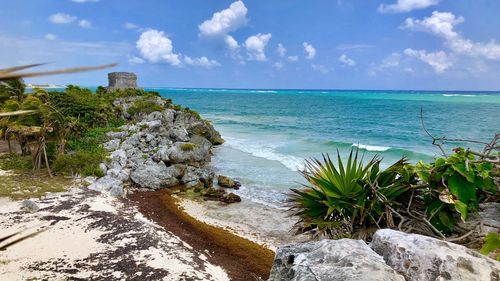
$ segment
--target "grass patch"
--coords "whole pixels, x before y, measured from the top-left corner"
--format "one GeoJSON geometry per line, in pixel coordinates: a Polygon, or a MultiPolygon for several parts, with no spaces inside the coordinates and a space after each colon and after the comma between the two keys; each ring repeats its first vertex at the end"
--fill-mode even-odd
{"type": "Polygon", "coordinates": [[[19,200],[31,198],[40,198],[48,193],[61,192],[66,191],[72,182],[72,179],[61,176],[61,175],[50,178],[45,170],[33,173],[31,170],[10,175],[2,176],[0,183],[0,197],[7,197],[13,200],[19,200]]]}
{"type": "Polygon", "coordinates": [[[194,150],[197,146],[197,145],[190,143],[184,143],[180,145],[181,150],[184,151],[190,151],[194,150]]]}
{"type": "Polygon", "coordinates": [[[23,155],[12,153],[10,154],[6,154],[0,155],[0,169],[7,170],[25,170],[32,169],[32,160],[30,155],[23,155]]]}

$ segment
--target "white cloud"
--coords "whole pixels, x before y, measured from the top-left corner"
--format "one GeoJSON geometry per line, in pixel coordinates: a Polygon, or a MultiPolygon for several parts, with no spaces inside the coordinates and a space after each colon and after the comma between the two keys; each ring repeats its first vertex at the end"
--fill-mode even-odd
{"type": "Polygon", "coordinates": [[[80,20],[78,24],[79,24],[80,27],[90,29],[88,28],[92,28],[92,23],[90,21],[83,19],[81,20],[80,20]]]}
{"type": "Polygon", "coordinates": [[[340,62],[347,66],[351,66],[352,67],[356,65],[356,62],[352,59],[348,57],[347,56],[346,54],[342,54],[338,59],[340,62]]]}
{"type": "Polygon", "coordinates": [[[387,4],[389,5],[381,4],[379,5],[378,10],[381,13],[400,13],[409,12],[413,10],[422,9],[432,6],[436,5],[441,1],[439,0],[397,0],[397,2],[393,4],[387,4]]]}
{"type": "Polygon", "coordinates": [[[358,49],[363,49],[376,47],[374,45],[366,44],[341,44],[337,46],[337,49],[342,51],[358,49]]]}
{"type": "Polygon", "coordinates": [[[408,48],[404,50],[404,54],[410,57],[416,58],[422,61],[432,67],[436,73],[442,73],[453,65],[452,57],[443,51],[433,52],[429,52],[429,53],[424,50],[416,50],[408,48]]]}
{"type": "Polygon", "coordinates": [[[125,28],[128,29],[135,30],[133,29],[137,30],[142,29],[137,25],[135,24],[130,22],[126,22],[124,25],[125,28]]]}
{"type": "Polygon", "coordinates": [[[398,67],[400,64],[401,59],[401,55],[398,53],[393,53],[391,54],[382,60],[382,62],[380,66],[381,68],[385,68],[398,67]]]}
{"type": "Polygon", "coordinates": [[[303,42],[304,51],[306,54],[306,58],[309,59],[313,59],[315,57],[316,53],[316,49],[310,44],[306,42],[303,42]]]}
{"type": "Polygon", "coordinates": [[[49,33],[47,33],[44,37],[45,39],[50,40],[52,41],[57,39],[57,36],[53,34],[49,33]]]}
{"type": "Polygon", "coordinates": [[[314,70],[319,72],[323,74],[325,74],[329,72],[329,70],[323,65],[312,64],[311,67],[314,70]]]}
{"type": "Polygon", "coordinates": [[[288,56],[288,61],[293,62],[294,62],[298,61],[299,57],[297,56],[288,56]]]}
{"type": "Polygon", "coordinates": [[[137,65],[145,63],[144,59],[141,58],[136,56],[131,56],[133,57],[129,57],[128,62],[131,65],[137,65]]]}
{"type": "Polygon", "coordinates": [[[285,65],[281,62],[277,62],[272,65],[277,69],[282,69],[284,66],[285,65]]]}
{"type": "Polygon", "coordinates": [[[79,3],[86,3],[95,2],[99,2],[99,0],[72,0],[72,2],[79,3]]]}
{"type": "Polygon", "coordinates": [[[280,43],[279,43],[276,50],[278,53],[280,57],[284,57],[286,55],[287,49],[280,43]]]}
{"type": "Polygon", "coordinates": [[[272,37],[272,34],[268,33],[267,34],[263,34],[259,33],[259,34],[252,36],[248,37],[245,42],[244,45],[247,51],[248,56],[249,60],[264,61],[267,59],[265,53],[265,49],[269,41],[272,37]]]}
{"type": "Polygon", "coordinates": [[[401,27],[405,29],[427,32],[439,37],[445,40],[445,46],[451,49],[454,53],[459,54],[493,60],[500,60],[500,45],[493,40],[487,43],[472,42],[472,40],[465,38],[455,31],[455,26],[464,22],[464,17],[457,17],[453,14],[448,12],[442,12],[434,11],[430,17],[427,17],[422,20],[410,18],[407,18],[405,22],[401,27]]]}
{"type": "Polygon", "coordinates": [[[236,1],[231,4],[230,7],[221,11],[214,13],[211,19],[205,21],[199,25],[199,35],[203,37],[214,38],[222,38],[230,50],[238,47],[238,42],[228,34],[235,31],[242,26],[246,24],[247,20],[246,16],[248,11],[245,5],[242,1],[236,1]]]}
{"type": "Polygon", "coordinates": [[[204,56],[197,58],[192,58],[188,56],[186,56],[184,57],[184,61],[187,65],[200,66],[210,68],[216,66],[220,66],[220,64],[215,60],[211,60],[204,56]]]}
{"type": "MultiPolygon", "coordinates": [[[[173,52],[173,43],[164,32],[152,29],[150,29],[141,33],[140,37],[136,43],[136,47],[143,58],[152,63],[167,63],[174,66],[181,66],[185,65],[206,67],[207,68],[218,66],[221,65],[215,60],[211,60],[204,56],[196,58],[194,58],[173,52]]],[[[132,57],[128,59],[130,64],[138,64],[146,62],[142,58],[132,57]]]]}
{"type": "Polygon", "coordinates": [[[142,57],[149,61],[153,63],[165,62],[171,65],[176,66],[181,65],[180,55],[173,53],[173,45],[171,40],[161,31],[151,29],[142,33],[140,37],[136,43],[136,46],[140,53],[142,57]]]}
{"type": "Polygon", "coordinates": [[[68,15],[70,14],[60,13],[54,13],[56,14],[52,14],[49,18],[49,21],[55,24],[67,24],[75,21],[77,18],[76,16],[68,15]]]}

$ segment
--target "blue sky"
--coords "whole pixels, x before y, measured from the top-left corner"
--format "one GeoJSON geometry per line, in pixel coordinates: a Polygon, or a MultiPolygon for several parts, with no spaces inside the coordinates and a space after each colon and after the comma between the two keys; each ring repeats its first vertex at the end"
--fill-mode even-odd
{"type": "MultiPolygon", "coordinates": [[[[310,1],[290,0],[246,0],[242,1],[206,0],[158,1],[146,0],[22,0],[12,1],[0,0],[0,67],[29,63],[50,62],[49,68],[89,65],[119,62],[114,71],[132,71],[138,74],[140,86],[250,88],[387,89],[468,90],[500,90],[500,0],[319,0],[310,1]]],[[[66,84],[105,85],[107,70],[89,73],[33,79],[27,82],[46,82],[66,84]]]]}

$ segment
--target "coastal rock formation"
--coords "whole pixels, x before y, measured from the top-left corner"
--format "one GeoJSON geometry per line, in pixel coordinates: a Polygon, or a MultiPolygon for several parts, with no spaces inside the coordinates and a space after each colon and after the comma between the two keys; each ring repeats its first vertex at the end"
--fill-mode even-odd
{"type": "Polygon", "coordinates": [[[137,88],[137,77],[134,73],[124,72],[111,72],[113,73],[108,73],[108,91],[112,91],[117,89],[136,88],[137,88]]]}
{"type": "Polygon", "coordinates": [[[346,280],[361,281],[365,280],[384,281],[405,281],[404,277],[399,274],[385,263],[382,257],[371,250],[367,244],[360,240],[343,239],[339,240],[326,240],[296,244],[287,245],[278,249],[270,276],[269,281],[294,281],[319,280],[323,281],[346,280]]]}
{"type": "Polygon", "coordinates": [[[481,281],[500,280],[500,263],[463,246],[416,234],[410,234],[388,229],[383,229],[376,232],[370,245],[360,240],[343,239],[339,240],[326,240],[288,245],[279,248],[275,260],[269,281],[302,280],[414,280],[424,281],[447,280],[474,280],[481,281]]]}
{"type": "Polygon", "coordinates": [[[484,256],[473,250],[460,245],[446,242],[429,237],[416,234],[409,234],[388,229],[383,229],[376,232],[370,245],[372,249],[383,257],[387,264],[404,276],[408,280],[500,280],[500,263],[484,256]]]}
{"type": "Polygon", "coordinates": [[[220,175],[219,175],[217,179],[217,181],[218,185],[222,187],[227,188],[239,189],[240,185],[241,186],[240,182],[234,180],[226,176],[220,175]]]}
{"type": "MultiPolygon", "coordinates": [[[[222,143],[223,141],[220,135],[209,122],[205,121],[192,112],[173,109],[168,102],[158,97],[135,97],[120,98],[114,101],[113,105],[122,109],[120,113],[124,118],[133,119],[130,123],[119,128],[121,130],[107,133],[108,141],[102,145],[110,152],[109,160],[101,165],[105,176],[91,182],[89,189],[109,192],[119,197],[124,196],[123,185],[133,184],[142,188],[157,190],[182,184],[189,188],[200,189],[213,187],[214,172],[207,166],[211,159],[211,150],[213,145],[222,143]],[[128,109],[139,104],[149,103],[164,110],[147,113],[138,113],[132,116],[128,113],[128,109]]],[[[234,196],[230,197],[224,196],[225,201],[236,201],[234,196]]]]}

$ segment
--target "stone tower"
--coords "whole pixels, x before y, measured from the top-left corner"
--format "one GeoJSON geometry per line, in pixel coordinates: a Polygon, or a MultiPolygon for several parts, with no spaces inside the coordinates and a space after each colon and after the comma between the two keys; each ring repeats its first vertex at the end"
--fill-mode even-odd
{"type": "Polygon", "coordinates": [[[124,89],[129,88],[137,88],[137,78],[136,74],[127,72],[111,72],[113,73],[108,73],[108,90],[124,89]]]}

